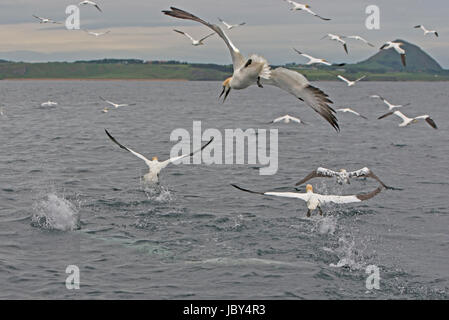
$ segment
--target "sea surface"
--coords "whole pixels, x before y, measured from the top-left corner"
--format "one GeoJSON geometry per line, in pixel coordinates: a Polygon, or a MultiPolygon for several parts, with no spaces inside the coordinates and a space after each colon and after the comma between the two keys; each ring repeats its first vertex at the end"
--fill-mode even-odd
{"type": "MultiPolygon", "coordinates": [[[[318,82],[313,84],[329,94],[336,107],[351,107],[366,116],[368,121],[350,114],[338,114],[341,132],[337,133],[308,106],[277,88],[252,87],[243,91],[232,91],[225,105],[218,100],[222,87],[218,82],[84,81],[0,81],[1,106],[4,113],[0,120],[0,299],[449,299],[449,84],[445,82],[361,82],[349,89],[343,82],[318,82]],[[193,121],[202,121],[202,129],[278,129],[279,167],[275,176],[259,175],[260,164],[171,165],[161,172],[160,186],[146,186],[141,178],[147,171],[145,163],[111,142],[104,132],[105,127],[123,144],[149,157],[167,158],[176,142],[169,139],[172,131],[180,127],[192,133],[193,121]],[[388,185],[398,190],[384,190],[374,198],[358,204],[324,206],[325,216],[314,215],[307,219],[305,203],[297,199],[273,198],[242,192],[232,187],[231,182],[256,191],[295,191],[294,184],[319,166],[336,170],[343,168],[354,170],[367,166],[388,185]],[[396,104],[412,103],[402,109],[406,115],[430,114],[440,128],[435,131],[423,121],[406,128],[398,128],[399,119],[394,116],[377,120],[388,108],[379,100],[368,97],[377,93],[396,104]],[[76,265],[80,271],[80,290],[66,289],[66,267],[76,265]],[[272,119],[288,114],[302,118],[309,125],[269,124],[272,119]],[[379,267],[379,289],[367,288],[367,266],[379,267]],[[105,103],[99,99],[100,95],[115,102],[136,104],[102,113],[105,103]],[[57,107],[40,107],[41,103],[49,100],[58,101],[57,107]]],[[[352,180],[350,185],[337,185],[334,179],[315,179],[310,181],[317,192],[328,194],[349,194],[369,192],[378,187],[374,180],[352,180]]]]}

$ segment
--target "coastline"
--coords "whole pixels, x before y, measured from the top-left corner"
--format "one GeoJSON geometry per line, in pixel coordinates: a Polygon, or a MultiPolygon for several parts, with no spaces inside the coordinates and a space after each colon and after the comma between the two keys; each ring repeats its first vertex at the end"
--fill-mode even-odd
{"type": "Polygon", "coordinates": [[[0,81],[56,81],[143,81],[166,82],[178,82],[191,81],[187,79],[156,79],[134,78],[106,78],[102,79],[94,78],[96,79],[88,78],[7,78],[5,79],[0,79],[0,81]]]}

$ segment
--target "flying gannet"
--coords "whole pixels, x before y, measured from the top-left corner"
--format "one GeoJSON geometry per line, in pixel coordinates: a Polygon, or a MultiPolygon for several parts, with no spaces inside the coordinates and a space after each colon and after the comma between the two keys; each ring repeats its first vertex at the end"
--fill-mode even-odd
{"type": "Polygon", "coordinates": [[[293,11],[304,11],[323,20],[328,21],[332,19],[322,17],[317,14],[310,9],[311,8],[310,6],[306,4],[302,4],[289,0],[284,0],[293,6],[291,8],[290,10],[293,11]]]}
{"type": "Polygon", "coordinates": [[[57,106],[58,104],[59,103],[55,102],[49,100],[49,101],[42,103],[41,106],[57,106]]]}
{"type": "Polygon", "coordinates": [[[432,128],[437,129],[438,129],[436,124],[432,118],[431,119],[429,115],[423,115],[412,118],[410,118],[404,115],[401,111],[397,110],[396,110],[383,115],[378,118],[378,119],[382,119],[389,116],[393,114],[397,116],[403,120],[399,125],[399,127],[405,127],[413,123],[417,123],[419,119],[425,120],[432,128]]]}
{"type": "Polygon", "coordinates": [[[369,97],[374,98],[378,98],[384,102],[388,107],[389,111],[390,111],[401,108],[402,107],[410,105],[410,103],[409,103],[402,105],[395,105],[391,103],[381,96],[377,95],[372,95],[369,97]]]}
{"type": "Polygon", "coordinates": [[[382,50],[388,50],[392,48],[399,54],[400,54],[402,63],[405,68],[406,65],[406,51],[400,46],[404,44],[401,42],[396,42],[388,41],[379,49],[382,50]]]}
{"type": "Polygon", "coordinates": [[[78,4],[81,5],[91,5],[95,7],[95,9],[96,7],[98,11],[102,12],[102,11],[98,4],[97,3],[92,1],[86,0],[87,1],[83,1],[78,4]]]}
{"type": "Polygon", "coordinates": [[[321,208],[322,204],[330,203],[341,204],[354,203],[364,201],[372,198],[376,195],[381,192],[382,188],[383,187],[379,187],[371,192],[366,194],[348,195],[344,196],[332,195],[325,195],[314,193],[312,185],[308,184],[306,187],[306,193],[284,192],[257,192],[245,189],[238,186],[232,183],[232,186],[242,191],[261,195],[283,197],[300,199],[306,202],[308,210],[307,213],[307,217],[310,217],[312,211],[318,209],[320,214],[323,215],[323,212],[321,208]]]}
{"type": "Polygon", "coordinates": [[[343,36],[341,36],[329,33],[321,39],[329,38],[329,40],[337,41],[338,42],[342,44],[345,51],[348,55],[348,49],[346,41],[342,40],[343,36]]]}
{"type": "Polygon", "coordinates": [[[61,22],[58,22],[48,18],[45,18],[34,15],[31,15],[34,17],[39,20],[40,20],[40,23],[48,23],[57,24],[61,24],[61,22]]]}
{"type": "Polygon", "coordinates": [[[336,110],[337,112],[350,113],[354,114],[364,119],[366,119],[368,118],[364,116],[350,108],[341,108],[336,110]]]}
{"type": "Polygon", "coordinates": [[[369,42],[365,39],[360,36],[356,35],[352,35],[354,36],[342,36],[342,38],[354,39],[355,40],[361,41],[368,45],[372,47],[374,47],[374,45],[369,42]]]}
{"type": "Polygon", "coordinates": [[[352,87],[353,86],[358,82],[367,77],[366,76],[366,75],[363,76],[353,81],[351,81],[340,75],[336,76],[343,81],[346,82],[348,87],[352,87]]]}
{"type": "Polygon", "coordinates": [[[93,32],[86,29],[84,31],[90,35],[97,37],[99,37],[107,34],[111,32],[110,30],[103,32],[93,32]]]}
{"type": "Polygon", "coordinates": [[[105,99],[103,97],[99,96],[99,98],[107,103],[112,106],[116,108],[122,107],[133,106],[137,104],[133,103],[135,104],[118,104],[105,99]]]}
{"type": "Polygon", "coordinates": [[[225,25],[228,30],[230,30],[237,27],[242,26],[246,24],[246,22],[243,22],[239,24],[230,24],[226,22],[220,18],[218,18],[219,21],[224,25],[225,25]]]}
{"type": "Polygon", "coordinates": [[[194,38],[187,33],[185,32],[174,29],[174,31],[181,34],[185,36],[191,40],[193,46],[197,46],[204,45],[203,41],[212,36],[216,33],[215,32],[208,35],[204,37],[199,40],[194,39],[194,38]]]}
{"type": "Polygon", "coordinates": [[[145,162],[149,168],[149,172],[144,175],[144,181],[150,184],[154,184],[159,182],[159,175],[162,169],[166,168],[170,164],[187,157],[193,156],[195,153],[200,152],[212,142],[214,138],[201,147],[201,149],[188,154],[183,155],[171,158],[165,161],[160,162],[157,157],[153,157],[151,161],[142,155],[128,148],[121,144],[105,129],[105,131],[108,137],[121,148],[131,153],[145,162]]]}
{"type": "Polygon", "coordinates": [[[233,76],[226,79],[223,83],[223,90],[220,97],[225,93],[224,102],[232,89],[244,89],[257,83],[260,88],[264,84],[275,86],[293,95],[297,98],[303,101],[323,117],[338,131],[339,129],[338,123],[334,114],[335,112],[328,104],[332,102],[324,92],[317,88],[313,87],[303,75],[295,71],[280,67],[272,70],[264,58],[257,55],[253,55],[246,59],[219,26],[211,24],[183,10],[172,7],[168,10],[161,11],[165,14],[176,18],[196,21],[208,27],[218,34],[223,39],[229,50],[233,61],[233,76]]]}
{"type": "Polygon", "coordinates": [[[287,124],[291,122],[294,122],[300,124],[306,124],[305,122],[298,118],[290,116],[291,115],[287,115],[280,117],[279,117],[270,122],[273,123],[277,123],[282,121],[283,122],[287,124]]]}
{"type": "Polygon", "coordinates": [[[424,35],[431,34],[433,33],[436,37],[439,37],[438,32],[434,30],[428,30],[422,25],[418,25],[413,28],[420,28],[424,31],[424,35]]]}
{"type": "Polygon", "coordinates": [[[374,179],[380,183],[384,188],[389,189],[393,189],[383,183],[369,168],[365,167],[361,169],[355,171],[349,172],[344,169],[340,169],[340,171],[335,171],[321,167],[319,167],[306,176],[305,178],[295,184],[297,186],[301,185],[311,179],[318,177],[327,178],[331,178],[335,177],[338,184],[350,184],[350,178],[370,178],[374,179]]]}
{"type": "Polygon", "coordinates": [[[323,64],[329,66],[344,66],[345,64],[346,63],[338,64],[332,64],[326,60],[313,57],[309,55],[305,54],[294,48],[292,49],[300,55],[310,60],[306,63],[306,65],[319,64],[323,64]]]}
{"type": "Polygon", "coordinates": [[[109,108],[106,107],[100,112],[104,113],[108,113],[109,112],[109,108]]]}

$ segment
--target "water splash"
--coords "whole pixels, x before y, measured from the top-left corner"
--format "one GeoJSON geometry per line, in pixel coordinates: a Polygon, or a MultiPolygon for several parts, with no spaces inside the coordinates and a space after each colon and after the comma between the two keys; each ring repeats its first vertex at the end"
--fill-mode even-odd
{"type": "Polygon", "coordinates": [[[79,214],[76,206],[66,199],[57,195],[57,194],[53,192],[47,194],[43,199],[35,203],[33,208],[34,212],[31,225],[42,229],[49,230],[71,231],[80,229],[80,223],[79,214]]]}
{"type": "Polygon", "coordinates": [[[329,266],[339,268],[343,267],[347,267],[353,270],[361,270],[366,264],[364,260],[363,253],[364,250],[359,250],[356,245],[354,238],[350,236],[342,236],[338,240],[339,247],[334,250],[340,260],[336,264],[332,263],[329,266]]]}
{"type": "Polygon", "coordinates": [[[159,185],[142,183],[142,189],[149,200],[154,201],[160,203],[166,203],[172,201],[174,197],[170,190],[167,188],[159,185]]]}

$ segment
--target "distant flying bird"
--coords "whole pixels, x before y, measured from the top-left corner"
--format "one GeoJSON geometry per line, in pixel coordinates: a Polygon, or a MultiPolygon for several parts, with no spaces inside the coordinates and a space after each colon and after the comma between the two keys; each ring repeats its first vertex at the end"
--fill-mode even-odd
{"type": "Polygon", "coordinates": [[[336,178],[336,182],[341,185],[344,184],[350,184],[350,178],[371,178],[379,182],[381,186],[387,189],[393,189],[385,185],[369,168],[365,167],[361,169],[355,171],[349,172],[344,169],[340,169],[340,171],[335,171],[321,167],[320,167],[310,173],[303,179],[295,184],[297,186],[301,185],[310,180],[317,177],[326,178],[336,178]]]}
{"type": "Polygon", "coordinates": [[[194,38],[187,33],[182,31],[177,30],[175,29],[174,31],[183,35],[190,39],[192,41],[192,45],[195,46],[204,45],[203,41],[212,36],[216,33],[215,32],[208,35],[199,40],[194,39],[194,38]]]}
{"type": "Polygon", "coordinates": [[[109,112],[109,108],[106,107],[100,112],[104,113],[108,113],[109,112]]]}
{"type": "Polygon", "coordinates": [[[39,20],[40,20],[40,23],[48,23],[57,24],[61,24],[61,22],[58,22],[48,18],[45,18],[34,15],[31,15],[34,17],[39,20]]]}
{"type": "Polygon", "coordinates": [[[58,104],[59,103],[55,102],[49,100],[49,101],[42,103],[41,106],[57,106],[58,104]]]}
{"type": "Polygon", "coordinates": [[[321,39],[329,38],[329,40],[337,41],[338,42],[342,44],[345,51],[348,55],[348,50],[346,42],[342,39],[344,37],[342,36],[341,36],[329,33],[321,39]]]}
{"type": "Polygon", "coordinates": [[[361,41],[368,45],[372,47],[373,47],[375,46],[363,38],[357,35],[353,35],[355,36],[343,36],[343,38],[353,39],[361,41]]]}
{"type": "Polygon", "coordinates": [[[399,47],[404,44],[401,42],[396,42],[388,41],[379,49],[382,50],[388,50],[392,48],[394,48],[397,53],[401,55],[401,60],[404,67],[406,66],[406,52],[403,48],[399,47]]]}
{"type": "Polygon", "coordinates": [[[160,162],[157,157],[153,157],[151,161],[142,155],[128,148],[121,144],[105,129],[107,136],[116,144],[121,148],[131,153],[145,162],[149,168],[149,172],[144,176],[144,181],[147,183],[159,183],[159,175],[161,170],[168,166],[168,165],[184,158],[193,156],[195,153],[200,152],[212,142],[214,138],[201,147],[201,149],[188,154],[183,155],[171,158],[165,161],[160,162]]]}
{"type": "Polygon", "coordinates": [[[357,82],[362,80],[363,79],[367,77],[365,75],[357,79],[358,80],[351,81],[340,75],[336,76],[343,81],[346,82],[348,87],[354,86],[357,82]]]}
{"type": "Polygon", "coordinates": [[[116,108],[122,107],[133,106],[137,104],[133,103],[135,104],[118,104],[105,99],[104,98],[100,96],[99,98],[112,106],[116,108]]]}
{"type": "Polygon", "coordinates": [[[435,34],[436,37],[439,37],[438,32],[434,30],[428,30],[422,25],[418,25],[413,28],[420,28],[424,31],[424,35],[431,34],[431,33],[435,34]]]}
{"type": "Polygon", "coordinates": [[[218,18],[219,21],[226,26],[227,29],[230,30],[237,27],[242,26],[246,24],[246,22],[243,22],[239,24],[230,24],[226,22],[220,18],[218,18]]]}
{"type": "Polygon", "coordinates": [[[226,79],[223,83],[223,90],[220,95],[220,97],[224,94],[224,102],[232,89],[240,90],[256,84],[260,87],[264,84],[275,86],[293,95],[297,98],[303,101],[317,112],[323,117],[338,131],[339,129],[338,122],[334,114],[335,112],[328,104],[332,102],[324,92],[317,88],[313,87],[305,77],[299,73],[285,68],[280,67],[272,70],[265,58],[257,55],[253,55],[246,59],[219,26],[211,24],[183,10],[171,7],[171,10],[164,10],[163,13],[176,18],[196,21],[208,27],[217,33],[223,39],[229,50],[233,61],[233,76],[226,79]]]}
{"type": "Polygon", "coordinates": [[[399,117],[403,120],[399,125],[399,127],[405,127],[413,123],[419,122],[417,121],[421,119],[422,119],[426,121],[432,128],[437,129],[438,129],[436,124],[433,119],[431,119],[429,115],[423,115],[412,118],[410,118],[404,115],[401,111],[397,110],[396,111],[390,112],[379,117],[378,119],[382,119],[389,116],[393,114],[399,117]]]}
{"type": "Polygon", "coordinates": [[[270,122],[273,123],[277,123],[282,121],[283,122],[287,124],[291,122],[295,122],[299,124],[306,124],[301,119],[294,117],[293,117],[289,115],[284,115],[286,116],[279,117],[270,122]]]}
{"type": "Polygon", "coordinates": [[[83,1],[78,4],[81,5],[91,5],[98,9],[98,11],[102,12],[102,11],[98,4],[97,3],[92,1],[86,0],[87,1],[83,1]]]}
{"type": "Polygon", "coordinates": [[[384,102],[388,107],[389,111],[392,111],[399,108],[410,105],[410,103],[409,103],[402,105],[396,105],[392,104],[384,98],[382,96],[376,95],[372,95],[369,97],[374,98],[378,98],[384,102]]]}
{"type": "Polygon", "coordinates": [[[290,10],[293,11],[298,11],[302,10],[306,12],[323,20],[328,21],[332,19],[322,17],[310,10],[310,6],[305,4],[301,4],[290,0],[284,0],[287,2],[292,5],[292,6],[290,10]]]}
{"type": "Polygon", "coordinates": [[[336,109],[337,112],[350,113],[354,114],[364,119],[366,119],[368,118],[364,116],[350,108],[339,108],[341,109],[336,109]]]}
{"type": "Polygon", "coordinates": [[[342,204],[355,203],[367,200],[372,198],[376,195],[381,192],[382,188],[383,187],[379,187],[373,191],[369,193],[365,194],[349,195],[345,196],[333,195],[323,195],[313,192],[313,187],[309,183],[306,187],[306,193],[286,192],[257,192],[242,188],[232,183],[232,186],[242,191],[261,195],[283,197],[300,199],[306,202],[308,210],[307,213],[307,217],[310,217],[312,212],[318,208],[320,215],[324,215],[321,206],[322,205],[328,203],[342,204]]]}
{"type": "Polygon", "coordinates": [[[6,118],[7,117],[3,107],[0,107],[0,115],[1,117],[5,117],[6,118]]]}
{"type": "Polygon", "coordinates": [[[99,32],[100,33],[90,31],[86,29],[83,30],[88,33],[88,34],[93,36],[98,37],[105,35],[111,32],[111,31],[99,32]]]}

